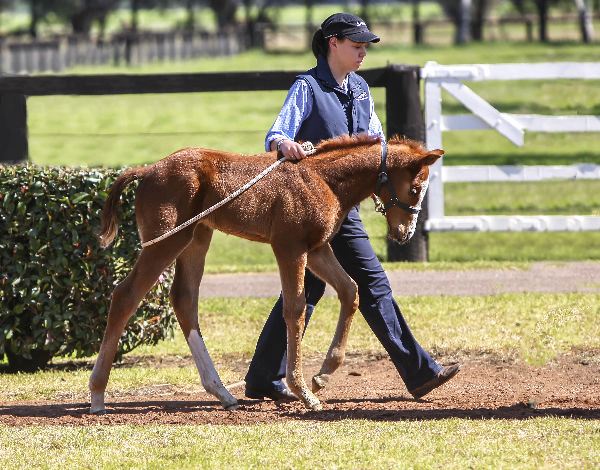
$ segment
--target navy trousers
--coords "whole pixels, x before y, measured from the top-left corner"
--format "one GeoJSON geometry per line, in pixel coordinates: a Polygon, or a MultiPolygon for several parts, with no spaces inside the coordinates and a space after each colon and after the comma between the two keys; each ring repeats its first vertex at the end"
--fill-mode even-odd
{"type": "MultiPolygon", "coordinates": [[[[344,221],[339,231],[331,241],[331,246],[336,257],[342,266],[358,285],[359,295],[359,309],[366,321],[381,343],[398,371],[408,390],[412,390],[433,378],[442,368],[418,343],[413,336],[396,302],[393,297],[389,281],[371,245],[358,212],[358,208],[353,208],[344,221]]],[[[286,365],[287,332],[283,312],[283,299],[280,295],[258,339],[256,350],[245,379],[247,384],[255,387],[280,390],[285,387],[281,379],[285,377],[286,365]]],[[[305,280],[305,295],[307,304],[306,317],[306,326],[315,307],[325,291],[325,283],[307,269],[305,280]]]]}

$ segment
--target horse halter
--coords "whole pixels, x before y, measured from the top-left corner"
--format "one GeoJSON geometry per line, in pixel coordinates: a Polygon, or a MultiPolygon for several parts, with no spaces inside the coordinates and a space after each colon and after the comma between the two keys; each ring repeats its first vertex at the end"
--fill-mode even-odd
{"type": "Polygon", "coordinates": [[[375,202],[375,210],[385,215],[388,209],[394,205],[409,212],[409,213],[417,215],[421,211],[421,207],[410,206],[398,200],[392,184],[388,177],[386,161],[387,157],[387,143],[382,138],[381,143],[382,147],[381,170],[378,176],[376,184],[375,193],[372,195],[375,202]],[[379,197],[381,187],[383,183],[387,183],[388,191],[390,195],[390,200],[385,206],[379,197]]]}

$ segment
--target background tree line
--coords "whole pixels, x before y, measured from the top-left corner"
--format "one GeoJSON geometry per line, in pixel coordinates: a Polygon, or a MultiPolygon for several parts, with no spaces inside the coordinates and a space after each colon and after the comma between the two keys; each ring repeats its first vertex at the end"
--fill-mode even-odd
{"type": "MultiPolygon", "coordinates": [[[[30,21],[26,33],[33,38],[37,38],[40,24],[51,17],[69,27],[73,33],[89,35],[94,23],[98,25],[101,39],[104,34],[107,17],[118,9],[129,9],[131,18],[124,27],[127,31],[136,32],[140,29],[138,14],[143,9],[185,8],[187,15],[183,27],[193,29],[197,27],[198,14],[209,12],[218,30],[225,30],[242,24],[251,30],[258,23],[277,24],[277,8],[288,5],[303,5],[306,11],[305,20],[307,27],[313,28],[318,19],[313,18],[312,10],[315,5],[325,3],[314,0],[0,0],[0,12],[11,12],[17,7],[28,10],[30,21]]],[[[355,3],[341,2],[341,8],[352,7],[368,22],[372,19],[371,6],[376,3],[404,3],[411,6],[415,44],[422,42],[420,6],[428,2],[438,2],[447,19],[452,22],[455,28],[454,42],[458,44],[482,40],[486,22],[493,8],[501,3],[510,3],[519,16],[534,15],[539,41],[548,42],[547,26],[550,9],[566,12],[576,10],[578,17],[582,42],[592,42],[594,35],[592,20],[594,10],[598,11],[600,0],[389,0],[385,2],[374,0],[359,0],[355,3]]]]}

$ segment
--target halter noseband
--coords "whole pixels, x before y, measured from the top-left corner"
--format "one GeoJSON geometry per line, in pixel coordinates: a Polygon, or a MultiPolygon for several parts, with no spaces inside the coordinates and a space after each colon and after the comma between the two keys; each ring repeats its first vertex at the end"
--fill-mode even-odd
{"type": "Polygon", "coordinates": [[[388,209],[394,205],[412,214],[419,214],[421,208],[419,207],[410,206],[398,200],[392,184],[388,177],[386,161],[387,157],[387,144],[383,138],[381,142],[382,147],[381,170],[378,176],[374,196],[373,194],[376,206],[375,210],[385,215],[388,209]],[[387,183],[388,191],[390,196],[390,200],[385,206],[379,198],[381,187],[383,183],[387,183]]]}

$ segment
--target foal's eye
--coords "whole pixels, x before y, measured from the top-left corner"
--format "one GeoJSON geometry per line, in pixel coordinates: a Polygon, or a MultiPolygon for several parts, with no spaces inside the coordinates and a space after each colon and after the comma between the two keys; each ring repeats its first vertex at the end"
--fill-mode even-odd
{"type": "Polygon", "coordinates": [[[410,192],[410,194],[414,196],[418,195],[419,189],[415,187],[411,187],[410,192]]]}

